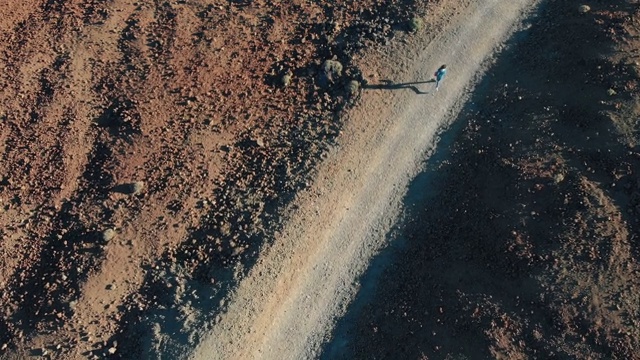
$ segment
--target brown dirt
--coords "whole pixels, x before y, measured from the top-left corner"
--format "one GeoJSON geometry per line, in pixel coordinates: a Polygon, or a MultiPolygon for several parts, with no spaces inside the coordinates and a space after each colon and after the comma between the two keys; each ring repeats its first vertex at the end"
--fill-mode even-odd
{"type": "MultiPolygon", "coordinates": [[[[225,309],[224,296],[255,262],[260,247],[273,240],[281,211],[307,183],[307,179],[341,129],[341,111],[352,102],[343,87],[349,79],[363,79],[353,57],[372,44],[384,44],[414,16],[426,13],[443,1],[429,1],[375,0],[352,2],[184,1],[0,0],[0,154],[0,358],[44,357],[62,359],[116,357],[175,357],[199,341],[189,329],[204,326],[225,309]],[[332,84],[321,78],[322,62],[333,57],[344,64],[344,75],[332,84]],[[288,73],[292,82],[284,88],[280,81],[288,73]]],[[[361,358],[391,357],[438,358],[458,354],[473,358],[633,358],[638,352],[638,218],[640,214],[638,131],[638,5],[633,0],[593,4],[591,13],[578,15],[576,1],[550,1],[531,38],[510,64],[527,71],[511,70],[487,80],[487,98],[474,99],[478,110],[469,114],[450,163],[442,163],[443,187],[428,218],[417,215],[407,234],[427,240],[411,246],[408,264],[391,275],[380,301],[362,317],[353,349],[361,358]]]]}
{"type": "Polygon", "coordinates": [[[348,342],[340,355],[348,359],[640,359],[640,220],[640,127],[640,58],[640,4],[636,1],[593,2],[590,13],[578,14],[576,1],[548,1],[521,40],[501,55],[480,84],[454,129],[447,134],[449,145],[441,149],[428,166],[429,183],[416,181],[406,222],[399,236],[407,241],[404,249],[384,272],[371,299],[364,296],[348,318],[357,325],[344,324],[337,335],[348,342]],[[428,187],[430,196],[420,195],[428,187]]]}
{"type": "Polygon", "coordinates": [[[413,11],[413,1],[375,1],[318,3],[249,1],[185,1],[3,0],[0,5],[1,53],[0,134],[0,230],[2,237],[0,260],[0,344],[2,357],[47,356],[54,358],[102,357],[113,347],[118,355],[133,356],[150,342],[160,317],[189,318],[199,315],[188,306],[198,298],[185,284],[188,278],[209,286],[208,298],[221,297],[239,271],[253,262],[257,251],[278,225],[277,211],[290,201],[340,127],[338,113],[349,101],[343,87],[350,78],[362,78],[350,59],[362,47],[387,41],[393,30],[404,29],[413,11]],[[343,76],[327,84],[319,74],[323,62],[334,57],[344,65],[343,76]],[[290,84],[284,88],[280,81],[287,72],[292,75],[290,84]],[[143,184],[141,191],[132,191],[135,182],[143,184]],[[111,228],[116,236],[103,236],[111,228]]]}

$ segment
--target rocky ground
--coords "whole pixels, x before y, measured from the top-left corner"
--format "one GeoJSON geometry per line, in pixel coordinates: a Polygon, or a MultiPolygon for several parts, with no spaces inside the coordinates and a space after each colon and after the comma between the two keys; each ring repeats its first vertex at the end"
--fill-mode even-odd
{"type": "MultiPolygon", "coordinates": [[[[224,296],[255,262],[258,252],[280,226],[280,213],[307,181],[342,127],[342,111],[357,102],[358,92],[350,81],[371,78],[354,65],[364,50],[389,43],[397,33],[428,26],[431,12],[466,0],[379,0],[319,2],[292,1],[116,0],[0,0],[0,231],[0,358],[42,357],[60,359],[153,357],[159,352],[191,346],[225,307],[224,296]]],[[[638,280],[639,154],[638,147],[639,10],[637,1],[594,1],[587,12],[579,12],[577,1],[547,0],[527,39],[496,64],[459,123],[464,125],[448,150],[452,159],[429,165],[443,175],[435,199],[409,213],[405,236],[411,239],[405,264],[392,266],[381,281],[383,290],[360,317],[352,350],[359,358],[634,358],[638,352],[638,280]]]]}
{"type": "Polygon", "coordinates": [[[479,85],[466,108],[421,177],[432,179],[428,182],[416,180],[408,200],[411,205],[404,229],[397,234],[407,242],[380,279],[374,296],[361,298],[348,319],[356,324],[343,324],[341,335],[350,340],[344,359],[640,359],[640,237],[640,130],[640,53],[640,4],[636,1],[593,2],[581,12],[576,1],[544,1],[537,18],[493,64],[488,75],[479,85]]]}

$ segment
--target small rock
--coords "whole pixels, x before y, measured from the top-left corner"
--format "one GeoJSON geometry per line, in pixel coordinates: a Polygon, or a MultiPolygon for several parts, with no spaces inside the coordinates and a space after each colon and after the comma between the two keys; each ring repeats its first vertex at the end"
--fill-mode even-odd
{"type": "Polygon", "coordinates": [[[554,182],[557,184],[563,181],[565,177],[564,174],[560,173],[559,173],[554,176],[554,182]]]}
{"type": "Polygon", "coordinates": [[[141,193],[144,188],[145,185],[143,181],[138,181],[131,184],[131,192],[133,195],[137,195],[141,193]]]}
{"type": "Polygon", "coordinates": [[[617,92],[613,89],[611,88],[607,90],[607,94],[610,96],[613,96],[617,94],[617,92]]]}
{"type": "Polygon", "coordinates": [[[282,86],[287,87],[291,84],[292,79],[292,75],[291,73],[287,73],[281,78],[281,82],[282,86]]]}
{"type": "Polygon", "coordinates": [[[117,349],[114,347],[112,347],[108,349],[108,353],[112,355],[116,353],[117,349]]]}
{"type": "Polygon", "coordinates": [[[347,91],[350,96],[355,96],[358,92],[360,88],[360,84],[359,82],[355,80],[351,80],[347,85],[347,91]]]}
{"type": "Polygon", "coordinates": [[[587,5],[580,5],[578,8],[578,12],[581,14],[585,14],[589,12],[592,9],[587,5]]]}
{"type": "Polygon", "coordinates": [[[423,25],[422,19],[415,17],[410,20],[408,25],[411,32],[416,32],[422,29],[423,25]]]}
{"type": "MultiPolygon", "coordinates": [[[[104,230],[102,234],[102,237],[105,242],[107,242],[115,238],[116,234],[115,230],[114,230],[110,228],[105,230],[104,230]]],[[[63,280],[65,280],[64,278],[63,280]]]]}

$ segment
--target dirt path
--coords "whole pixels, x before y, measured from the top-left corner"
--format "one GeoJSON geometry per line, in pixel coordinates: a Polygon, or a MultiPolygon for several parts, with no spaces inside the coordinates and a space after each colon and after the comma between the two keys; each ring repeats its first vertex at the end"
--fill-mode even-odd
{"type": "Polygon", "coordinates": [[[640,355],[640,297],[636,289],[640,283],[639,221],[640,155],[638,127],[625,125],[640,115],[640,64],[637,59],[640,4],[622,0],[601,4],[587,12],[577,11],[577,2],[546,1],[495,60],[450,128],[443,135],[436,152],[413,181],[404,200],[401,223],[392,233],[391,246],[375,257],[361,281],[361,289],[334,330],[331,343],[325,346],[321,359],[638,359],[640,355]]]}
{"type": "Polygon", "coordinates": [[[190,357],[195,359],[224,358],[289,358],[294,359],[315,357],[333,325],[357,290],[355,281],[384,241],[385,235],[397,218],[400,202],[409,181],[418,171],[422,160],[436,142],[438,132],[456,113],[467,97],[467,89],[483,68],[483,63],[509,35],[518,21],[534,2],[526,0],[507,2],[493,0],[445,10],[436,27],[443,26],[434,39],[426,34],[406,45],[396,44],[381,60],[397,64],[398,73],[392,74],[395,84],[426,81],[441,63],[447,63],[450,71],[444,87],[437,93],[430,91],[434,84],[416,84],[419,90],[430,93],[420,94],[404,89],[396,91],[365,91],[359,105],[350,113],[346,128],[338,140],[339,144],[320,167],[313,185],[302,193],[292,207],[289,220],[274,244],[263,252],[258,263],[232,295],[226,312],[219,319],[210,333],[190,357]]]}

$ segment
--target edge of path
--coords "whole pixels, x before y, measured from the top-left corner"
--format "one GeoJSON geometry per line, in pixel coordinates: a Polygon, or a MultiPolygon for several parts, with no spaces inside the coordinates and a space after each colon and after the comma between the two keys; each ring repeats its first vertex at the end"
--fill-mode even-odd
{"type": "MultiPolygon", "coordinates": [[[[229,297],[227,310],[203,337],[203,341],[188,357],[194,359],[222,358],[227,359],[293,359],[317,357],[338,318],[343,315],[358,289],[358,280],[372,258],[384,244],[386,235],[399,216],[400,207],[410,181],[419,171],[424,158],[428,156],[438,140],[438,135],[455,116],[468,97],[470,87],[486,68],[485,62],[515,30],[517,25],[532,8],[537,0],[516,0],[509,2],[489,0],[480,3],[471,3],[462,10],[452,9],[450,18],[445,11],[439,21],[443,26],[437,33],[420,35],[406,45],[400,44],[382,56],[381,62],[400,62],[392,74],[396,83],[426,81],[441,63],[447,63],[450,71],[439,93],[419,94],[406,90],[365,90],[358,105],[348,113],[345,129],[338,139],[338,145],[319,166],[312,185],[298,195],[283,229],[272,244],[263,250],[256,264],[229,297]]],[[[422,89],[432,88],[434,84],[419,84],[422,89]]]]}

